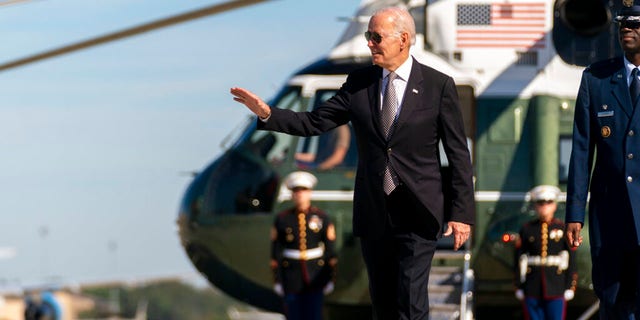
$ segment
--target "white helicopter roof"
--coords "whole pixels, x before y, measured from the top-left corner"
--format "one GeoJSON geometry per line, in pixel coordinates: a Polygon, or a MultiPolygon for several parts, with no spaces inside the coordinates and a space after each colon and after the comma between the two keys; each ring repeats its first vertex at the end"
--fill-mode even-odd
{"type": "Polygon", "coordinates": [[[354,58],[363,59],[370,57],[370,52],[363,34],[366,30],[371,15],[381,8],[396,5],[407,7],[413,13],[417,26],[416,42],[411,49],[412,56],[422,63],[453,77],[457,84],[471,85],[478,96],[517,96],[524,97],[541,94],[552,93],[557,96],[575,96],[583,68],[566,64],[558,57],[551,39],[553,0],[512,0],[507,3],[503,0],[478,0],[471,4],[464,0],[428,0],[428,11],[424,14],[425,0],[400,1],[396,0],[377,1],[373,0],[363,0],[354,17],[349,19],[350,23],[335,47],[329,52],[328,59],[354,58]],[[485,10],[490,12],[492,24],[482,26],[482,21],[467,22],[464,17],[478,19],[476,14],[463,16],[464,10],[485,10]],[[507,5],[511,17],[502,20],[506,27],[492,22],[498,21],[495,10],[502,10],[507,5]],[[473,38],[466,38],[466,33],[473,33],[473,38]],[[429,31],[425,42],[424,29],[429,31]],[[426,28],[420,27],[426,24],[426,28]]]}

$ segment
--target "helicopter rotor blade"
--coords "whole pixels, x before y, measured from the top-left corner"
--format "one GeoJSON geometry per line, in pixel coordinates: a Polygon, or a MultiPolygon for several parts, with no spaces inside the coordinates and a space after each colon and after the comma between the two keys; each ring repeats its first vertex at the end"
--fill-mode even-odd
{"type": "Polygon", "coordinates": [[[233,0],[184,13],[157,20],[147,23],[104,35],[82,41],[50,50],[15,60],[0,64],[0,72],[46,59],[80,50],[125,38],[188,21],[236,9],[264,2],[269,0],[233,0]]]}
{"type": "Polygon", "coordinates": [[[1,2],[0,1],[0,6],[7,6],[17,4],[24,2],[28,2],[33,0],[6,0],[1,2]]]}

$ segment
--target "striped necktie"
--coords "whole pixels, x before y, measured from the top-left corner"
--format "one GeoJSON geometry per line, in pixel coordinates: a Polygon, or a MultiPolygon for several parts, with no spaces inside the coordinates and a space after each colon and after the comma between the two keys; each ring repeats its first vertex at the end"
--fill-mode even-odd
{"type": "MultiPolygon", "coordinates": [[[[396,73],[392,72],[388,75],[387,83],[383,99],[381,116],[381,120],[383,131],[387,140],[392,132],[393,127],[395,120],[398,107],[398,100],[392,81],[398,77],[396,73]]],[[[395,174],[387,161],[383,179],[383,189],[388,196],[397,186],[397,179],[395,174]]]]}

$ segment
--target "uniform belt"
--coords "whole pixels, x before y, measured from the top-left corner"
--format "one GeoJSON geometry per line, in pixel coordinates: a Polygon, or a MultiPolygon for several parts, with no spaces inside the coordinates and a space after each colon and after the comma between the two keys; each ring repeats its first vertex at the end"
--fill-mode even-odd
{"type": "Polygon", "coordinates": [[[544,258],[540,256],[529,256],[525,254],[520,256],[520,271],[521,281],[524,282],[527,268],[529,266],[557,266],[559,271],[563,271],[568,269],[569,261],[569,255],[568,251],[564,250],[557,255],[548,256],[544,258]]]}
{"type": "Polygon", "coordinates": [[[319,247],[311,249],[305,250],[283,249],[283,256],[286,258],[300,260],[308,260],[320,258],[324,255],[324,247],[319,247]]]}

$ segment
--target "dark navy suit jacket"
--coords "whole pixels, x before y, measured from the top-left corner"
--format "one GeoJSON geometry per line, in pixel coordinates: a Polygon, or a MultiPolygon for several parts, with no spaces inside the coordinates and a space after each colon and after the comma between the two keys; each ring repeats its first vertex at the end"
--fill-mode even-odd
{"type": "Polygon", "coordinates": [[[597,62],[584,70],[576,103],[573,136],[573,144],[569,172],[567,207],[565,222],[577,222],[584,223],[588,192],[590,191],[589,210],[589,232],[592,255],[596,254],[601,247],[635,247],[639,244],[640,218],[640,110],[634,111],[631,101],[623,57],[597,62]]]}
{"type": "MultiPolygon", "coordinates": [[[[316,135],[351,121],[355,133],[358,152],[358,164],[354,192],[354,202],[353,231],[356,236],[380,237],[389,225],[384,203],[385,194],[382,188],[382,180],[387,159],[400,179],[425,207],[421,212],[415,212],[414,222],[433,224],[433,217],[438,222],[440,231],[445,220],[474,224],[475,214],[474,195],[472,181],[472,169],[455,84],[452,78],[429,67],[420,64],[414,59],[396,126],[388,141],[383,134],[380,122],[380,88],[382,80],[382,69],[375,65],[352,72],[336,95],[312,112],[298,112],[273,108],[270,119],[266,122],[258,121],[259,128],[303,136],[316,135]],[[450,180],[444,182],[439,163],[438,141],[443,143],[452,172],[450,180]],[[444,212],[443,186],[451,189],[450,212],[444,212]]],[[[424,228],[436,229],[431,225],[424,228]]]]}

